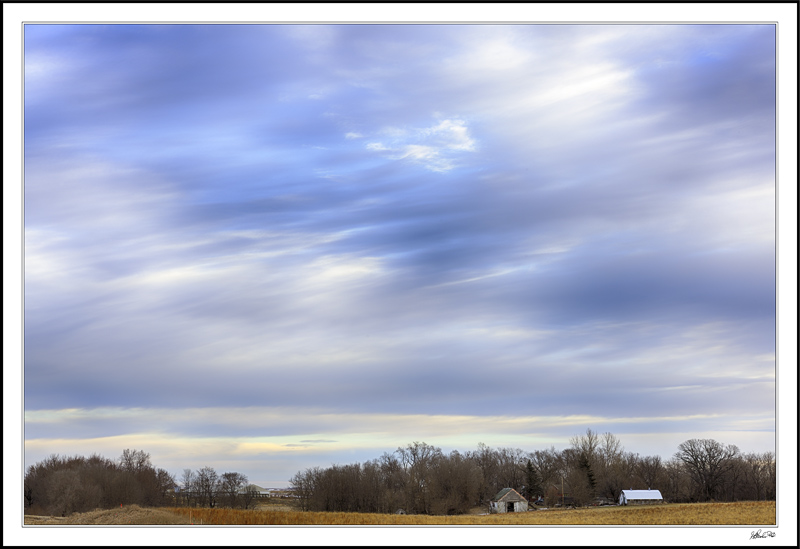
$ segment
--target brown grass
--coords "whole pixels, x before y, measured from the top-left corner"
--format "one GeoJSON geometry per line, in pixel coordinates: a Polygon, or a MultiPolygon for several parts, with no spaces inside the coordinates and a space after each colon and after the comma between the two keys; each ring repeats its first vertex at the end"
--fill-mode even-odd
{"type": "Polygon", "coordinates": [[[306,512],[267,508],[252,510],[181,508],[145,509],[134,505],[124,508],[78,514],[68,517],[25,517],[25,524],[88,524],[253,525],[639,525],[774,525],[776,521],[776,503],[768,502],[707,503],[701,504],[673,504],[557,510],[539,510],[526,513],[491,515],[435,516],[327,512],[306,512]]]}
{"type": "MultiPolygon", "coordinates": [[[[494,515],[436,516],[318,512],[280,511],[247,511],[224,509],[193,509],[192,513],[195,523],[201,520],[205,524],[282,525],[643,525],[735,525],[740,524],[771,525],[776,523],[776,502],[738,502],[727,503],[687,504],[589,508],[585,509],[532,511],[527,513],[494,515]]],[[[188,517],[189,509],[171,509],[188,517]]]]}
{"type": "Polygon", "coordinates": [[[172,525],[189,524],[189,521],[180,515],[165,509],[157,508],[143,508],[136,505],[128,505],[123,507],[104,510],[98,510],[82,513],[75,513],[67,517],[57,517],[25,515],[24,520],[24,525],[172,525]]]}

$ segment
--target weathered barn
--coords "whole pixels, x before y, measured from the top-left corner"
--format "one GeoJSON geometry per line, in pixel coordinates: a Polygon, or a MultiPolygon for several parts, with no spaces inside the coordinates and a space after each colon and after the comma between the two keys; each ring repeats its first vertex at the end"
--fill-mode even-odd
{"type": "Polygon", "coordinates": [[[663,503],[663,497],[659,490],[622,490],[619,499],[619,505],[638,504],[644,504],[663,503]]]}
{"type": "Polygon", "coordinates": [[[524,512],[528,510],[528,501],[515,490],[511,488],[504,488],[490,501],[490,509],[492,513],[524,512]]]}

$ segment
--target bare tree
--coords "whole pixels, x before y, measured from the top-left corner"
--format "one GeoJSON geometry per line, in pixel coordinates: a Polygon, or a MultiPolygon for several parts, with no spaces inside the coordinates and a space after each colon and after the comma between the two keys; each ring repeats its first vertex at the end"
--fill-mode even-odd
{"type": "Polygon", "coordinates": [[[574,436],[570,438],[571,447],[576,450],[578,455],[583,454],[593,465],[597,458],[601,442],[600,436],[589,428],[587,428],[586,435],[574,436]]]}
{"type": "Polygon", "coordinates": [[[528,457],[523,450],[516,448],[500,448],[495,451],[497,458],[497,484],[495,487],[495,493],[503,488],[510,487],[519,492],[523,491],[526,477],[526,464],[528,457]]]}
{"type": "Polygon", "coordinates": [[[320,480],[322,469],[317,466],[295,474],[289,481],[292,488],[298,497],[298,501],[303,511],[311,510],[313,504],[312,497],[316,496],[315,500],[322,498],[320,480]]]}
{"type": "Polygon", "coordinates": [[[123,470],[134,472],[142,470],[146,468],[152,468],[152,465],[150,461],[150,454],[140,450],[132,449],[134,450],[125,449],[119,459],[120,465],[123,470]]]}
{"type": "Polygon", "coordinates": [[[663,473],[663,468],[660,456],[646,456],[644,457],[639,457],[636,464],[636,472],[644,487],[645,486],[649,489],[657,486],[663,473]]]}
{"type": "Polygon", "coordinates": [[[51,512],[55,515],[68,516],[73,510],[77,491],[80,489],[80,480],[76,471],[67,470],[53,472],[49,487],[53,492],[51,512]]]}
{"type": "Polygon", "coordinates": [[[481,505],[488,505],[490,499],[498,492],[499,478],[499,462],[497,453],[484,443],[480,442],[476,451],[468,454],[469,458],[477,464],[481,471],[481,476],[482,480],[479,495],[481,505]]]}
{"type": "Polygon", "coordinates": [[[409,512],[426,514],[430,513],[430,473],[434,460],[442,456],[441,449],[422,442],[414,442],[404,447],[399,447],[397,451],[401,463],[409,478],[405,500],[406,507],[409,512]]]}
{"type": "Polygon", "coordinates": [[[586,504],[595,498],[598,488],[598,481],[596,469],[602,468],[603,462],[601,458],[601,437],[588,428],[585,435],[572,437],[570,441],[572,447],[570,452],[566,453],[572,457],[567,461],[571,466],[571,471],[569,475],[570,485],[573,491],[573,496],[577,504],[586,504]]]}
{"type": "Polygon", "coordinates": [[[664,464],[664,469],[666,480],[666,489],[661,493],[671,502],[687,501],[690,497],[690,488],[685,463],[674,457],[664,464]]]}
{"type": "Polygon", "coordinates": [[[383,483],[384,501],[388,512],[396,512],[401,509],[404,504],[404,495],[406,491],[408,483],[408,476],[401,463],[396,453],[390,454],[386,452],[377,460],[380,470],[383,483]]]}
{"type": "Polygon", "coordinates": [[[739,455],[739,449],[734,445],[726,445],[711,439],[690,439],[679,445],[679,451],[675,454],[676,458],[683,462],[695,486],[697,498],[706,501],[716,498],[724,475],[732,469],[735,465],[734,459],[739,455]]]}
{"type": "Polygon", "coordinates": [[[529,454],[529,456],[534,467],[538,472],[541,485],[544,493],[546,494],[549,488],[559,483],[564,470],[564,462],[561,454],[552,446],[547,450],[537,450],[529,454]]]}
{"type": "Polygon", "coordinates": [[[196,504],[196,498],[194,495],[197,491],[196,480],[197,482],[197,476],[195,472],[187,468],[183,470],[181,478],[181,494],[185,505],[196,504]]]}
{"type": "Polygon", "coordinates": [[[746,488],[743,483],[746,477],[746,466],[741,456],[736,456],[730,460],[730,466],[722,477],[720,489],[718,493],[724,501],[738,501],[746,492],[746,488]]]}
{"type": "Polygon", "coordinates": [[[479,466],[454,449],[448,456],[441,455],[435,459],[431,476],[431,493],[432,499],[431,512],[435,514],[451,515],[456,514],[464,514],[478,503],[481,483],[481,472],[479,466]]]}
{"type": "Polygon", "coordinates": [[[247,485],[248,481],[247,477],[244,474],[236,472],[227,472],[222,474],[219,483],[219,490],[222,495],[224,495],[226,503],[229,507],[234,508],[236,507],[239,501],[240,493],[244,491],[247,485]]]}
{"type": "Polygon", "coordinates": [[[160,504],[171,503],[169,500],[169,492],[175,489],[176,485],[176,481],[174,476],[164,469],[158,468],[155,472],[155,477],[158,494],[160,504]]]}
{"type": "Polygon", "coordinates": [[[198,495],[203,506],[207,505],[208,507],[213,508],[216,504],[219,491],[219,478],[217,472],[211,467],[207,466],[197,471],[195,484],[198,495]]]}
{"type": "Polygon", "coordinates": [[[252,484],[248,484],[242,493],[240,498],[242,509],[251,509],[255,507],[255,503],[259,497],[259,493],[256,485],[252,484]]]}
{"type": "Polygon", "coordinates": [[[776,500],[777,490],[777,466],[775,453],[771,452],[766,452],[762,454],[762,459],[766,465],[767,482],[766,487],[765,499],[772,500],[776,500]]]}
{"type": "Polygon", "coordinates": [[[606,432],[601,435],[599,441],[598,454],[600,458],[602,467],[604,468],[612,466],[621,459],[624,452],[624,448],[618,438],[610,432],[606,432]]]}

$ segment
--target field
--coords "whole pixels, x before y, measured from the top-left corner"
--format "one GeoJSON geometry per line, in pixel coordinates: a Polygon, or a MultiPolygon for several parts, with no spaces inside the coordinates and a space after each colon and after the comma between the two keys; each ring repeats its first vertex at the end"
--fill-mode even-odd
{"type": "Polygon", "coordinates": [[[562,510],[551,509],[504,515],[424,516],[411,515],[307,512],[295,511],[283,506],[271,506],[256,510],[165,508],[143,508],[133,505],[111,510],[100,510],[63,517],[25,516],[25,525],[455,525],[696,525],[773,525],[776,521],[776,503],[772,501],[754,502],[674,504],[617,507],[617,506],[562,510]]]}

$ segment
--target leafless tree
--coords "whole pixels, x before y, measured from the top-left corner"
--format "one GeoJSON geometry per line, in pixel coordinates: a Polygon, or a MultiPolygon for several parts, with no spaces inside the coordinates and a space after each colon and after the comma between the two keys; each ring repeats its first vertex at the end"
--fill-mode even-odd
{"type": "Polygon", "coordinates": [[[705,501],[716,498],[723,478],[736,464],[734,460],[739,454],[739,449],[734,445],[726,445],[711,439],[690,439],[680,444],[675,457],[684,463],[696,489],[696,495],[698,499],[705,501]]]}
{"type": "Polygon", "coordinates": [[[663,474],[663,468],[660,456],[649,456],[639,457],[638,454],[635,468],[637,475],[643,487],[656,489],[663,474]]]}
{"type": "Polygon", "coordinates": [[[316,504],[316,500],[320,499],[324,496],[320,493],[321,489],[320,483],[322,472],[321,467],[313,467],[297,473],[288,481],[298,497],[298,501],[303,511],[311,510],[312,506],[316,504]]]}
{"type": "Polygon", "coordinates": [[[160,500],[158,504],[172,503],[169,500],[169,493],[175,489],[176,485],[176,480],[174,476],[164,469],[158,468],[155,472],[155,477],[158,494],[160,500]]]}
{"type": "Polygon", "coordinates": [[[236,472],[227,472],[222,474],[219,480],[219,492],[224,497],[226,506],[233,508],[239,506],[240,493],[244,491],[248,483],[246,475],[236,472]]]}
{"type": "Polygon", "coordinates": [[[598,455],[601,461],[600,465],[604,468],[612,466],[618,462],[622,457],[624,453],[624,448],[618,438],[610,432],[605,432],[599,438],[598,455]]]}
{"type": "Polygon", "coordinates": [[[588,427],[585,435],[574,436],[570,438],[571,447],[576,450],[578,454],[583,454],[593,461],[595,460],[599,450],[601,441],[600,436],[589,428],[588,427]]]}
{"type": "Polygon", "coordinates": [[[478,502],[480,488],[482,479],[480,468],[471,460],[454,450],[447,456],[442,455],[437,457],[433,464],[431,476],[431,513],[436,514],[451,515],[465,513],[478,502]]]}
{"type": "Polygon", "coordinates": [[[399,447],[397,451],[400,462],[408,475],[408,482],[406,486],[405,503],[407,512],[426,514],[430,512],[431,497],[429,488],[431,481],[430,475],[433,462],[442,456],[441,449],[422,442],[414,442],[404,447],[399,447]]]}
{"type": "Polygon", "coordinates": [[[546,494],[549,487],[559,483],[562,475],[565,471],[563,459],[561,453],[551,446],[549,450],[537,450],[528,454],[534,467],[538,472],[542,488],[546,494]]]}
{"type": "Polygon", "coordinates": [[[481,476],[482,480],[479,494],[479,498],[481,505],[488,505],[490,499],[502,488],[496,488],[500,484],[499,477],[499,460],[496,452],[484,443],[480,442],[476,451],[469,453],[468,457],[477,464],[481,471],[481,476]]]}
{"type": "Polygon", "coordinates": [[[181,488],[180,493],[184,504],[188,506],[196,504],[195,497],[192,496],[197,492],[196,480],[197,480],[195,472],[188,468],[183,470],[181,478],[181,488]]]}
{"type": "Polygon", "coordinates": [[[248,484],[242,493],[240,497],[241,505],[243,509],[250,509],[255,507],[255,503],[259,497],[259,493],[257,487],[253,484],[248,484]]]}
{"type": "Polygon", "coordinates": [[[140,450],[132,449],[125,449],[119,459],[120,465],[123,470],[133,472],[140,471],[147,468],[152,468],[152,465],[150,461],[150,454],[140,450]]]}
{"type": "MultiPolygon", "coordinates": [[[[571,448],[564,452],[570,469],[568,476],[573,493],[573,497],[577,504],[586,504],[593,500],[598,492],[598,487],[602,490],[603,484],[598,482],[598,473],[604,472],[605,465],[601,451],[601,436],[587,428],[586,435],[570,437],[571,448]]],[[[610,451],[613,451],[613,439],[606,438],[610,446],[610,451]]]]}
{"type": "Polygon", "coordinates": [[[775,500],[777,493],[777,465],[775,452],[766,452],[762,454],[762,459],[766,465],[767,481],[765,498],[771,500],[775,500]]]}
{"type": "Polygon", "coordinates": [[[214,468],[207,466],[197,471],[195,484],[197,493],[202,505],[212,508],[216,505],[220,487],[219,477],[214,468]]]}
{"type": "Polygon", "coordinates": [[[52,490],[51,509],[51,514],[55,515],[66,516],[79,509],[78,502],[80,498],[81,486],[81,481],[78,471],[70,469],[64,469],[53,473],[49,485],[49,489],[52,490]]]}

